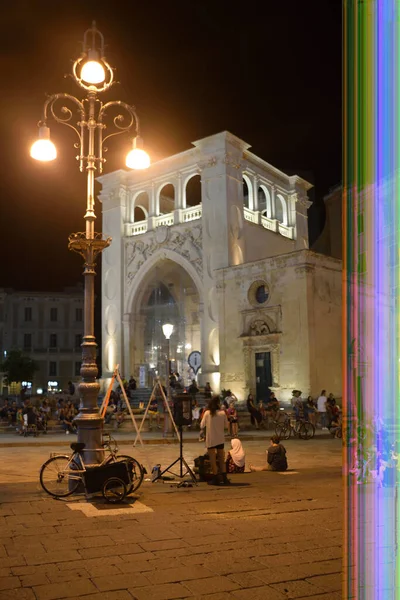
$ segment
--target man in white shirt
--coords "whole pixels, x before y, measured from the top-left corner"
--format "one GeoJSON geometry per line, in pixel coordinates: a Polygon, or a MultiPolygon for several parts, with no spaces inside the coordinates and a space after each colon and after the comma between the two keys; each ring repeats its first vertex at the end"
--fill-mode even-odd
{"type": "Polygon", "coordinates": [[[327,404],[326,390],[322,390],[321,394],[318,399],[317,402],[317,408],[319,417],[319,421],[321,425],[322,429],[326,429],[327,425],[327,413],[326,402],[327,404]]]}

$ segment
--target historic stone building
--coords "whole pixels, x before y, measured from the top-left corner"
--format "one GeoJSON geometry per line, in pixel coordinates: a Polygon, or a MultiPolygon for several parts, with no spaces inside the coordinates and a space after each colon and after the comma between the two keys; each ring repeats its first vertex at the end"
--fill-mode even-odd
{"type": "MultiPolygon", "coordinates": [[[[64,390],[70,380],[75,382],[80,381],[81,347],[83,332],[83,288],[67,288],[62,292],[26,292],[0,288],[0,347],[1,359],[5,358],[10,350],[20,349],[37,363],[38,369],[32,380],[25,383],[31,393],[64,390]]],[[[16,386],[5,386],[4,377],[0,374],[1,392],[5,394],[17,392],[16,386]]]]}
{"type": "Polygon", "coordinates": [[[103,205],[103,233],[114,240],[103,256],[102,281],[103,378],[109,378],[115,365],[119,364],[124,375],[141,376],[141,385],[150,385],[153,373],[166,374],[167,343],[162,334],[162,323],[174,324],[170,347],[171,366],[189,377],[187,358],[194,350],[201,353],[200,383],[210,381],[214,390],[229,388],[242,400],[251,389],[261,399],[271,387],[280,399],[287,400],[295,387],[316,396],[323,387],[341,396],[341,261],[309,251],[307,216],[309,183],[298,176],[288,176],[249,151],[250,146],[230,133],[224,132],[193,143],[193,148],[155,163],[146,171],[117,171],[99,178],[102,188],[100,199],[103,205]]]}

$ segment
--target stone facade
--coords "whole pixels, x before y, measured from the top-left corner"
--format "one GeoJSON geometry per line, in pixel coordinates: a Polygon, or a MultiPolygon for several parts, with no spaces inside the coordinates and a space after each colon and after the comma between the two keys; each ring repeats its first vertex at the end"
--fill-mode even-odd
{"type": "Polygon", "coordinates": [[[297,176],[288,176],[250,152],[249,145],[226,131],[194,143],[193,149],[157,162],[145,172],[118,171],[99,178],[102,188],[100,199],[103,205],[103,233],[113,238],[112,244],[104,253],[102,271],[103,377],[108,379],[117,363],[126,375],[138,374],[140,366],[148,368],[146,363],[148,319],[146,310],[156,279],[166,285],[185,325],[180,339],[174,342],[176,348],[192,348],[201,351],[202,363],[199,382],[210,381],[214,390],[228,386],[242,400],[250,387],[260,389],[254,364],[263,357],[271,386],[286,397],[295,386],[305,392],[319,393],[321,385],[336,393],[340,392],[340,310],[340,262],[308,252],[307,192],[311,185],[297,176]],[[201,190],[197,204],[190,203],[188,189],[193,178],[198,178],[201,190]],[[268,301],[261,305],[257,299],[260,289],[268,290],[268,301]],[[319,353],[326,340],[331,349],[330,358],[319,353]],[[326,327],[328,318],[335,326],[326,327]],[[134,221],[137,214],[141,215],[141,221],[134,221]]]}
{"type": "MultiPolygon", "coordinates": [[[[80,346],[83,334],[83,289],[72,288],[60,293],[44,292],[26,292],[0,289],[0,352],[3,359],[10,350],[20,349],[38,363],[39,369],[35,374],[33,381],[29,382],[31,392],[36,393],[38,389],[64,390],[70,380],[74,382],[80,381],[81,350],[80,346]]],[[[5,389],[5,393],[11,390],[5,389]]]]}

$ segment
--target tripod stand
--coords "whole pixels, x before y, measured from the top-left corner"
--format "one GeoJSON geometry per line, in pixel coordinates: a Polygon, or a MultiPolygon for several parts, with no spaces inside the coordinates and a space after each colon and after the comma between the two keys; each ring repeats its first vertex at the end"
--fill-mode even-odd
{"type": "Polygon", "coordinates": [[[186,394],[182,394],[175,396],[174,407],[175,411],[174,420],[179,428],[179,457],[158,475],[153,481],[156,481],[161,478],[166,473],[170,473],[181,480],[188,475],[194,484],[197,485],[197,480],[195,475],[187,463],[183,456],[183,433],[182,429],[183,425],[189,425],[192,421],[192,406],[191,397],[186,394]],[[170,470],[176,465],[179,465],[179,475],[170,470]]]}
{"type": "Polygon", "coordinates": [[[161,472],[158,475],[153,481],[156,481],[161,478],[165,473],[169,473],[178,477],[182,479],[187,475],[189,475],[193,483],[197,486],[197,480],[195,475],[191,469],[183,456],[183,438],[182,425],[180,422],[179,427],[180,451],[179,457],[177,459],[161,472]],[[170,470],[177,464],[179,464],[179,475],[178,475],[170,470]]]}

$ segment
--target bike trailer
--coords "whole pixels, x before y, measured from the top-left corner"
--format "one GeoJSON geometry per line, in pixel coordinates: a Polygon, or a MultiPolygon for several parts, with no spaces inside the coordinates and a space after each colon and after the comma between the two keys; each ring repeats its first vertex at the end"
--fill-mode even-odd
{"type": "Polygon", "coordinates": [[[86,491],[87,494],[91,494],[102,491],[105,482],[111,478],[116,478],[120,479],[125,483],[128,488],[132,483],[132,468],[127,461],[123,461],[119,462],[113,463],[107,465],[88,468],[86,470],[83,474],[83,478],[86,491]]]}

